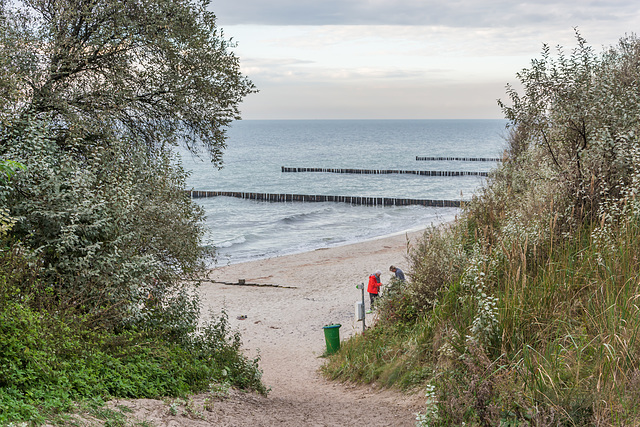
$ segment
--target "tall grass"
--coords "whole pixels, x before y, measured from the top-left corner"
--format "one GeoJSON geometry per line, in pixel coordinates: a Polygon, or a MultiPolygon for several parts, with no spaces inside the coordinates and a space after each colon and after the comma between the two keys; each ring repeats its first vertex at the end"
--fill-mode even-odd
{"type": "Polygon", "coordinates": [[[517,75],[524,89],[523,96],[508,88],[511,106],[500,103],[512,126],[504,161],[470,202],[466,203],[463,214],[451,229],[430,231],[411,253],[410,282],[382,300],[374,329],[344,345],[346,350],[333,356],[323,370],[333,377],[426,390],[425,411],[416,418],[419,426],[479,425],[523,426],[640,425],[640,342],[640,200],[640,142],[638,129],[640,40],[633,36],[622,39],[619,45],[598,56],[577,33],[578,47],[554,60],[547,46],[541,58],[517,75]]]}
{"type": "Polygon", "coordinates": [[[640,303],[640,224],[634,217],[628,216],[613,229],[608,228],[606,244],[596,238],[601,229],[599,225],[585,226],[569,238],[558,239],[552,235],[535,246],[527,243],[503,245],[492,250],[491,258],[497,262],[484,262],[485,292],[493,295],[498,302],[496,335],[483,340],[471,336],[478,306],[469,299],[470,290],[464,286],[464,276],[441,290],[435,307],[412,322],[383,322],[375,328],[343,344],[342,350],[323,367],[327,375],[345,380],[375,382],[381,385],[405,388],[436,386],[440,425],[461,422],[495,425],[509,422],[536,425],[632,425],[640,421],[640,415],[635,403],[640,396],[640,303]]]}

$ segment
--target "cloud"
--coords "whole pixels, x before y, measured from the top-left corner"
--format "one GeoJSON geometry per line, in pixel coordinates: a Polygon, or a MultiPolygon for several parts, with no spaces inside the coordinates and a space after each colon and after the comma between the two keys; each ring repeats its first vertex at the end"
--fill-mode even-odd
{"type": "Polygon", "coordinates": [[[517,83],[516,72],[530,66],[532,59],[539,57],[543,44],[566,47],[565,52],[575,46],[574,26],[596,48],[616,44],[619,38],[637,29],[640,13],[635,0],[547,0],[516,2],[504,0],[312,0],[220,0],[212,4],[220,26],[239,44],[235,50],[240,59],[242,70],[256,85],[261,92],[246,99],[243,109],[247,118],[375,118],[501,117],[494,100],[504,95],[504,85],[517,83]]]}
{"type": "Polygon", "coordinates": [[[632,17],[637,17],[639,12],[636,0],[591,1],[575,2],[575,0],[545,0],[518,2],[510,0],[395,0],[270,0],[219,0],[211,6],[222,25],[256,24],[261,25],[406,25],[462,27],[470,28],[485,27],[514,27],[544,23],[548,24],[562,24],[588,20],[604,22],[625,21],[632,17]]]}

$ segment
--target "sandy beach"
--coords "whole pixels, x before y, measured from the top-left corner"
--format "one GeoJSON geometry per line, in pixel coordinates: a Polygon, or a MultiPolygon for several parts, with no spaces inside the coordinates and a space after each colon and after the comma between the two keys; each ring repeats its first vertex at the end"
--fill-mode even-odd
{"type": "MultiPolygon", "coordinates": [[[[202,284],[200,292],[205,314],[211,309],[215,314],[226,309],[232,326],[241,332],[244,352],[251,357],[260,355],[264,383],[272,389],[267,397],[233,391],[228,399],[215,403],[213,410],[203,411],[201,418],[172,416],[164,409],[155,408],[150,401],[127,402],[139,419],[150,419],[155,425],[278,426],[344,426],[361,424],[371,426],[415,426],[415,415],[425,400],[421,395],[407,396],[391,390],[380,390],[374,386],[358,386],[328,381],[319,375],[318,370],[324,360],[322,356],[326,348],[323,325],[341,323],[340,336],[342,340],[362,331],[362,322],[355,321],[355,303],[361,300],[361,292],[355,285],[368,282],[368,275],[381,269],[383,285],[393,276],[388,267],[393,264],[408,271],[406,258],[408,249],[424,232],[418,231],[349,245],[263,260],[217,267],[209,272],[208,281],[202,284]],[[224,283],[237,283],[243,279],[247,284],[272,285],[276,286],[239,286],[224,283]]],[[[368,313],[366,321],[370,326],[374,320],[368,313]]],[[[367,308],[368,296],[365,292],[367,308]]]]}

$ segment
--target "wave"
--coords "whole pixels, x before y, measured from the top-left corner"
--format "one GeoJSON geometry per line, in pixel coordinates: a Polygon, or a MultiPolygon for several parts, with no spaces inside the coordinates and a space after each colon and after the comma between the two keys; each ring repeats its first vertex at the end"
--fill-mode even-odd
{"type": "Polygon", "coordinates": [[[291,208],[281,211],[282,217],[278,219],[277,223],[286,224],[312,222],[317,221],[335,214],[339,208],[334,202],[315,202],[311,204],[298,204],[291,208]],[[291,212],[295,210],[297,212],[291,212]]]}
{"type": "Polygon", "coordinates": [[[318,216],[320,212],[305,212],[301,213],[298,213],[286,216],[278,220],[278,222],[286,224],[298,223],[303,222],[311,221],[315,220],[318,216]]]}
{"type": "Polygon", "coordinates": [[[209,242],[209,245],[214,247],[218,249],[223,248],[229,248],[235,245],[238,245],[246,242],[247,241],[246,236],[242,235],[231,239],[225,240],[218,242],[209,242]]]}

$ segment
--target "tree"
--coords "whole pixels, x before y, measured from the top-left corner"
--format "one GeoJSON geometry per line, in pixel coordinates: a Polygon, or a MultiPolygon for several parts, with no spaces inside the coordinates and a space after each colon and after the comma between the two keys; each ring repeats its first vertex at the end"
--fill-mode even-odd
{"type": "Polygon", "coordinates": [[[28,172],[17,176],[13,187],[16,194],[9,201],[12,215],[18,220],[12,232],[23,247],[31,250],[31,256],[40,266],[40,278],[55,288],[58,301],[65,306],[76,307],[93,314],[104,325],[148,321],[157,306],[171,306],[177,296],[181,301],[188,286],[184,279],[203,270],[207,250],[199,245],[204,231],[203,210],[192,201],[184,189],[186,173],[175,164],[175,156],[168,151],[149,158],[142,146],[113,140],[109,147],[84,148],[84,162],[77,162],[74,149],[59,147],[42,128],[28,128],[20,139],[14,140],[8,153],[23,160],[28,172]]]}
{"type": "Polygon", "coordinates": [[[209,0],[24,0],[18,3],[22,8],[13,7],[14,2],[1,0],[0,11],[3,29],[0,35],[0,93],[6,102],[3,113],[24,118],[27,114],[43,117],[56,126],[51,129],[59,145],[63,147],[76,137],[89,144],[115,137],[144,142],[149,148],[180,142],[192,150],[205,149],[215,165],[220,165],[225,138],[225,128],[235,119],[240,119],[238,105],[247,94],[255,91],[253,84],[239,72],[239,59],[229,50],[234,46],[217,27],[215,15],[207,10],[209,0]]]}
{"type": "Polygon", "coordinates": [[[512,160],[517,162],[518,158],[539,159],[535,162],[546,167],[536,169],[537,180],[529,183],[537,185],[541,182],[554,182],[555,201],[572,211],[578,220],[596,215],[603,200],[620,196],[622,188],[631,182],[634,150],[638,148],[638,134],[640,128],[640,41],[634,36],[623,37],[618,44],[598,55],[576,30],[577,45],[568,56],[559,46],[557,58],[552,56],[549,47],[545,45],[540,59],[533,60],[531,66],[517,74],[523,89],[523,94],[519,94],[514,88],[508,87],[510,103],[500,102],[503,112],[515,131],[513,140],[518,142],[511,152],[512,160]]]}
{"type": "Polygon", "coordinates": [[[204,230],[203,211],[185,191],[186,175],[173,150],[178,143],[194,151],[204,150],[215,165],[220,166],[227,125],[239,116],[238,103],[255,88],[239,71],[238,59],[229,51],[233,44],[223,38],[204,0],[0,0],[0,160],[0,226],[0,420],[41,423],[48,417],[75,406],[71,402],[89,398],[93,402],[113,397],[155,397],[205,391],[212,383],[223,382],[266,393],[256,359],[249,360],[241,354],[239,336],[230,332],[225,314],[202,324],[195,280],[204,267],[210,250],[201,246],[204,230]]]}
{"type": "Polygon", "coordinates": [[[230,50],[234,45],[223,38],[205,0],[25,0],[20,3],[0,0],[0,156],[23,163],[27,169],[15,174],[6,204],[17,221],[11,233],[23,254],[27,254],[39,268],[40,280],[55,290],[57,303],[91,314],[105,327],[138,324],[191,328],[198,317],[197,306],[184,279],[203,270],[208,250],[200,246],[203,229],[203,212],[184,191],[186,175],[171,150],[179,142],[194,151],[205,149],[214,164],[220,166],[226,126],[239,117],[238,105],[243,97],[255,90],[252,83],[240,73],[238,60],[230,50]]]}
{"type": "Polygon", "coordinates": [[[11,228],[15,222],[15,219],[10,216],[7,208],[5,207],[4,202],[9,191],[9,184],[11,177],[17,170],[24,169],[24,165],[11,160],[0,160],[0,233],[0,237],[3,237],[11,228]]]}

